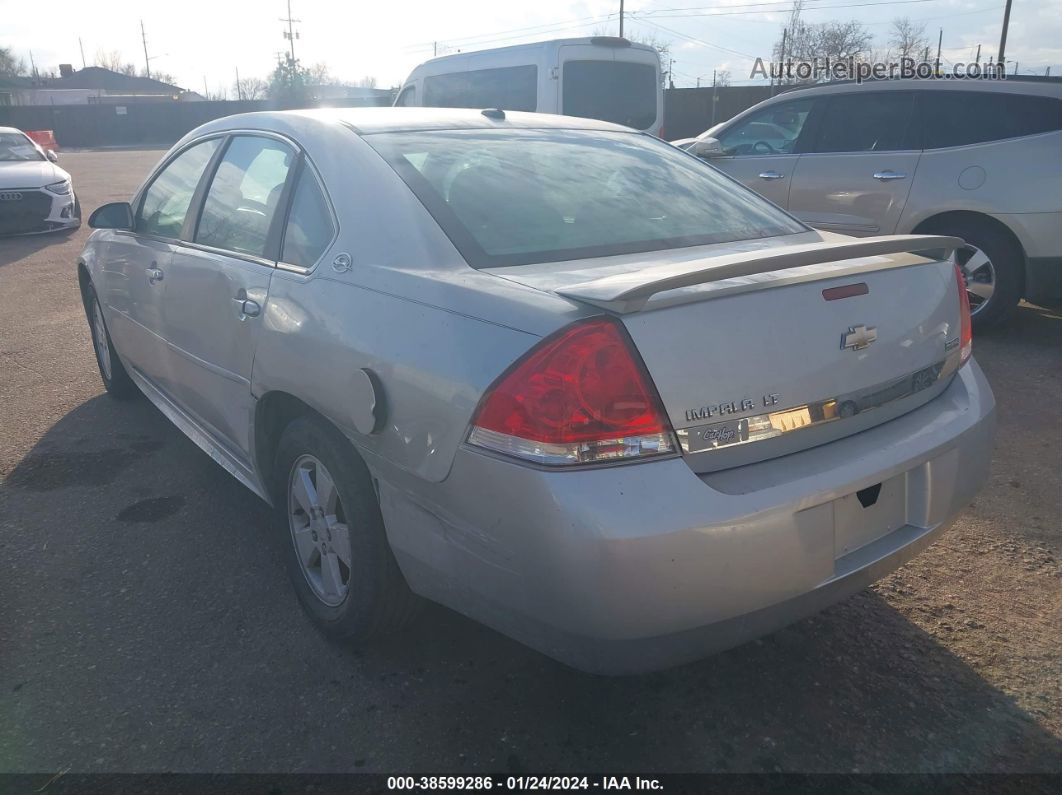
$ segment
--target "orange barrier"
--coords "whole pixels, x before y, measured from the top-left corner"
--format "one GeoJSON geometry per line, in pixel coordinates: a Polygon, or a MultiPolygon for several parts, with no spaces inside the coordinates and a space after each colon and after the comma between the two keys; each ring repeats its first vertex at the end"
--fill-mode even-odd
{"type": "Polygon", "coordinates": [[[45,150],[59,151],[59,147],[54,134],[53,130],[36,130],[32,131],[24,131],[27,136],[45,150]]]}

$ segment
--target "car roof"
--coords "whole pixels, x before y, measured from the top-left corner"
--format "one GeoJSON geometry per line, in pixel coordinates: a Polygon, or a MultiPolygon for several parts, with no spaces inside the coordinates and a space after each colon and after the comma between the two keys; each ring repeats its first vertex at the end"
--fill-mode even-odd
{"type": "Polygon", "coordinates": [[[853,80],[837,81],[791,87],[766,101],[773,101],[781,97],[841,93],[850,93],[856,91],[909,90],[930,91],[972,91],[1016,93],[1051,96],[1062,96],[1062,78],[1029,76],[1008,76],[1000,79],[892,79],[866,80],[861,83],[853,80]]]}
{"type": "Polygon", "coordinates": [[[11,133],[26,134],[22,130],[12,127],[6,127],[0,126],[0,133],[11,133]]]}
{"type": "Polygon", "coordinates": [[[208,123],[193,131],[196,137],[206,133],[240,129],[283,130],[324,125],[342,125],[360,135],[404,131],[483,129],[567,129],[632,132],[629,128],[603,121],[550,114],[504,111],[504,118],[485,115],[482,109],[467,109],[405,107],[373,107],[369,108],[337,108],[259,112],[229,116],[208,123]]]}

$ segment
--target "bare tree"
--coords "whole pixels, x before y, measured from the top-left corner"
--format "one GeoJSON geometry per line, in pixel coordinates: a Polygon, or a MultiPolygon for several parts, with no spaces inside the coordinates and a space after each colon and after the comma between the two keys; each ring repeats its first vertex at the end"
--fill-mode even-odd
{"type": "Polygon", "coordinates": [[[898,58],[918,58],[930,44],[925,34],[925,24],[912,21],[909,17],[901,17],[893,20],[889,38],[889,46],[898,58]]]}
{"type": "Polygon", "coordinates": [[[26,64],[24,60],[15,56],[13,49],[9,47],[0,47],[0,76],[7,77],[14,77],[23,76],[27,74],[26,64]]]}
{"type": "Polygon", "coordinates": [[[126,69],[131,66],[124,59],[121,52],[117,50],[106,51],[101,49],[96,52],[94,65],[112,71],[122,73],[126,73],[126,69]]]}
{"type": "Polygon", "coordinates": [[[715,85],[721,87],[730,86],[731,82],[731,74],[730,70],[725,69],[716,71],[715,80],[715,85]]]}
{"type": "MultiPolygon", "coordinates": [[[[862,23],[852,20],[845,22],[837,21],[811,25],[801,20],[802,0],[796,0],[785,28],[784,47],[781,37],[772,49],[775,61],[794,62],[813,62],[817,59],[829,59],[833,61],[849,58],[864,60],[871,56],[872,36],[862,23]]],[[[794,75],[781,78],[782,83],[796,83],[813,82],[817,79],[822,79],[824,75],[801,78],[794,75]]]]}
{"type": "Polygon", "coordinates": [[[357,82],[357,86],[362,88],[375,89],[377,86],[377,78],[373,76],[364,76],[357,82]]]}
{"type": "Polygon", "coordinates": [[[329,85],[336,82],[334,78],[330,75],[327,64],[323,62],[319,62],[305,70],[307,82],[312,85],[329,85]]]}
{"type": "Polygon", "coordinates": [[[245,100],[253,100],[264,98],[269,87],[269,83],[261,78],[253,77],[243,78],[233,84],[233,88],[237,95],[245,100]]]}

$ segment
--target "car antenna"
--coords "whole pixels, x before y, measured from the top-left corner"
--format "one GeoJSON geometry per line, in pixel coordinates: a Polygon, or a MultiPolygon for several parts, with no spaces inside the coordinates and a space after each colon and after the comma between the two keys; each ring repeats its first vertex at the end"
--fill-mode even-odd
{"type": "Polygon", "coordinates": [[[489,108],[481,111],[481,114],[489,118],[503,120],[506,118],[503,110],[496,108],[489,108]]]}

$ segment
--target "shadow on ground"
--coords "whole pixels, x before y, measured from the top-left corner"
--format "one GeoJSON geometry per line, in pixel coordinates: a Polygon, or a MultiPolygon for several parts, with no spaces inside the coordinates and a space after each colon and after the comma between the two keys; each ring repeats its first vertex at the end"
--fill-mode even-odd
{"type": "Polygon", "coordinates": [[[8,606],[0,637],[5,653],[0,672],[0,770],[201,770],[606,771],[1062,771],[1062,744],[950,652],[870,591],[765,639],[680,669],[639,677],[605,679],[575,672],[441,607],[429,607],[414,628],[361,650],[325,642],[303,619],[284,575],[267,508],[188,441],[143,399],[123,404],[101,395],[63,416],[0,486],[0,537],[10,574],[0,582],[0,600],[8,606]]]}
{"type": "Polygon", "coordinates": [[[26,260],[32,255],[50,246],[63,244],[67,242],[76,234],[77,230],[69,229],[29,235],[0,235],[0,267],[26,260]]]}

